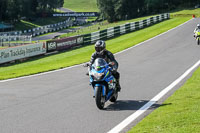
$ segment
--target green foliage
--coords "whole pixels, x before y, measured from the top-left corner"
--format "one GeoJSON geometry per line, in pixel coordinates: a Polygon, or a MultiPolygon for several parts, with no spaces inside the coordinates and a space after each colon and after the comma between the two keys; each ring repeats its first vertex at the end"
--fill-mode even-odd
{"type": "Polygon", "coordinates": [[[100,11],[103,17],[105,18],[110,22],[112,22],[121,20],[125,20],[138,17],[144,15],[145,8],[144,7],[144,0],[97,0],[97,3],[100,11]]]}
{"type": "Polygon", "coordinates": [[[116,1],[118,0],[97,0],[97,4],[100,10],[100,12],[103,16],[101,17],[108,19],[109,22],[113,22],[116,21],[115,12],[114,7],[115,9],[116,3],[120,3],[116,1]]]}
{"type": "Polygon", "coordinates": [[[33,18],[31,17],[36,17],[35,15],[38,13],[44,13],[51,12],[55,9],[59,7],[62,7],[64,3],[64,0],[1,0],[0,3],[0,13],[1,11],[0,17],[0,21],[7,21],[16,22],[22,18],[20,17],[33,18]]]}
{"type": "Polygon", "coordinates": [[[97,3],[102,16],[102,17],[106,18],[109,22],[112,22],[120,20],[125,20],[129,19],[134,18],[145,15],[156,14],[169,11],[174,9],[178,7],[178,6],[185,7],[194,7],[200,1],[196,0],[97,0],[97,3]]]}

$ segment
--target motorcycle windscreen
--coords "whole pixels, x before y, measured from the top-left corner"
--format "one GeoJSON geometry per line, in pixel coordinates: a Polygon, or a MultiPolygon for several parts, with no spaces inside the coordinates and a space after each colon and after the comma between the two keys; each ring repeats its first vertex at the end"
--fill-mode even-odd
{"type": "Polygon", "coordinates": [[[94,63],[94,67],[96,71],[99,71],[107,65],[106,61],[105,60],[101,58],[97,58],[94,63]]]}

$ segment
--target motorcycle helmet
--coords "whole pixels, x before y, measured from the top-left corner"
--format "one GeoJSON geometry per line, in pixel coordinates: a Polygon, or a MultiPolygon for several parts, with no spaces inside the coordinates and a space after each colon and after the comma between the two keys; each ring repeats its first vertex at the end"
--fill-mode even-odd
{"type": "Polygon", "coordinates": [[[105,41],[102,40],[98,40],[95,44],[95,49],[98,54],[102,54],[104,51],[106,46],[105,41]]]}
{"type": "Polygon", "coordinates": [[[197,24],[197,26],[200,30],[200,24],[197,24]]]}

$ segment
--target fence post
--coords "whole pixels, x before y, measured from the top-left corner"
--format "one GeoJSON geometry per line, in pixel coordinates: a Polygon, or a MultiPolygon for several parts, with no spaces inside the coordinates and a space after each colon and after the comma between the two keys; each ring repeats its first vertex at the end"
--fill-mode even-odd
{"type": "Polygon", "coordinates": [[[107,39],[113,37],[114,35],[114,27],[110,27],[112,28],[108,28],[107,31],[107,39]]]}

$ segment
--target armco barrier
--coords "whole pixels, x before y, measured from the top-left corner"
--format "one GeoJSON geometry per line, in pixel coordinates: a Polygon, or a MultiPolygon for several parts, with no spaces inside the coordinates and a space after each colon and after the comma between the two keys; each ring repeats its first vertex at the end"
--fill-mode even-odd
{"type": "Polygon", "coordinates": [[[143,20],[135,22],[133,22],[125,24],[119,26],[113,27],[103,30],[95,32],[88,34],[83,35],[84,39],[84,44],[91,44],[97,41],[98,40],[103,39],[101,40],[106,40],[110,38],[111,38],[124,34],[141,29],[154,24],[158,23],[162,21],[170,18],[170,14],[168,13],[164,14],[163,14],[156,16],[143,20]]]}

